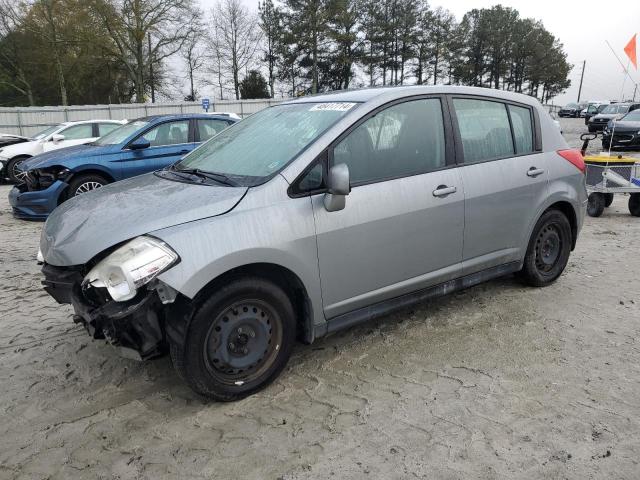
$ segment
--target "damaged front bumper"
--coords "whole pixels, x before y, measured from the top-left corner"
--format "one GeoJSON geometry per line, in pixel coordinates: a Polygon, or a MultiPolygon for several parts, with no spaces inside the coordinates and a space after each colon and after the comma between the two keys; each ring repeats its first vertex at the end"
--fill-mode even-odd
{"type": "Polygon", "coordinates": [[[46,291],[59,303],[72,305],[75,311],[74,322],[82,324],[94,339],[105,339],[118,348],[122,356],[138,360],[144,360],[163,355],[166,350],[166,340],[163,326],[165,308],[156,290],[142,290],[131,300],[124,302],[117,302],[110,300],[98,289],[92,288],[92,292],[83,291],[81,286],[84,275],[81,269],[55,267],[45,264],[42,270],[45,278],[42,282],[46,291]]]}

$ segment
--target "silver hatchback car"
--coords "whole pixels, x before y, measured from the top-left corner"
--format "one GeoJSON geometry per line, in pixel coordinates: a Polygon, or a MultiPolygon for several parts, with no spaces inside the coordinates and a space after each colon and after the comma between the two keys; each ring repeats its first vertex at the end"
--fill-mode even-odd
{"type": "Polygon", "coordinates": [[[535,99],[521,94],[469,87],[434,86],[369,89],[308,97],[270,107],[225,130],[169,168],[113,184],[62,204],[47,220],[40,243],[45,290],[59,302],[73,304],[76,322],[83,324],[94,338],[106,338],[128,356],[145,360],[169,351],[177,371],[196,392],[217,400],[234,400],[251,394],[274,380],[286,365],[296,338],[308,343],[327,334],[424,300],[516,271],[530,286],[548,286],[562,274],[583,222],[587,202],[582,156],[569,148],[549,116],[535,99]]]}

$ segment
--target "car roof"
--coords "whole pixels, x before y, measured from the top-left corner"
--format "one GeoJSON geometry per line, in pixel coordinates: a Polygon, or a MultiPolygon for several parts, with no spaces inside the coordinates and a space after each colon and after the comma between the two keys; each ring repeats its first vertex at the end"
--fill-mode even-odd
{"type": "Polygon", "coordinates": [[[62,122],[58,125],[65,126],[70,126],[91,123],[113,123],[122,124],[124,120],[104,119],[93,119],[89,120],[71,121],[63,122],[62,122]]]}
{"type": "Polygon", "coordinates": [[[229,120],[236,121],[238,120],[227,115],[216,114],[200,113],[186,113],[184,114],[176,114],[156,115],[152,115],[141,117],[131,120],[131,122],[138,121],[155,122],[169,120],[175,120],[186,119],[199,118],[229,120]]]}
{"type": "Polygon", "coordinates": [[[399,86],[377,87],[349,90],[305,96],[298,99],[283,102],[282,104],[311,103],[340,102],[347,102],[364,103],[382,97],[389,101],[406,97],[417,95],[440,94],[453,94],[476,95],[514,101],[531,104],[535,104],[539,102],[534,98],[523,94],[500,90],[478,87],[443,85],[426,86],[422,85],[414,85],[410,86],[399,86]]]}

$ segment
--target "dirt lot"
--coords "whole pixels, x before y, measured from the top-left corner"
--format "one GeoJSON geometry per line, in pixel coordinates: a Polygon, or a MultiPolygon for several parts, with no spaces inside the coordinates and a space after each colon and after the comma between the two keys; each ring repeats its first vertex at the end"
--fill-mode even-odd
{"type": "MultiPolygon", "coordinates": [[[[545,289],[524,288],[514,278],[505,278],[443,298],[299,348],[279,381],[258,395],[234,404],[205,403],[179,381],[167,358],[145,364],[119,358],[114,350],[101,342],[93,342],[71,321],[69,308],[60,307],[41,290],[35,256],[41,224],[13,220],[8,210],[6,185],[0,189],[0,478],[139,478],[300,479],[349,478],[402,479],[514,478],[633,479],[640,477],[640,294],[638,245],[640,220],[628,215],[625,197],[619,197],[601,219],[588,219],[566,272],[555,285],[545,289]]],[[[581,120],[566,120],[562,126],[574,144],[581,120]]]]}

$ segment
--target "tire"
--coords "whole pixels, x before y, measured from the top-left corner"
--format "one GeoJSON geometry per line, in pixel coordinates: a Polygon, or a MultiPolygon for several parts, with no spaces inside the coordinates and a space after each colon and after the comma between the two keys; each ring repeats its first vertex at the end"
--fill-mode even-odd
{"type": "Polygon", "coordinates": [[[558,210],[549,210],[543,214],[536,224],[529,242],[523,266],[519,276],[529,285],[537,287],[545,287],[555,282],[565,269],[569,258],[572,244],[571,226],[566,216],[558,210]]]}
{"type": "Polygon", "coordinates": [[[71,179],[69,183],[69,187],[67,191],[67,198],[71,198],[106,185],[110,182],[105,178],[97,174],[81,174],[71,179]]]}
{"type": "Polygon", "coordinates": [[[6,168],[7,170],[7,174],[11,182],[16,183],[20,183],[21,181],[20,177],[18,176],[17,167],[26,160],[32,157],[28,156],[19,156],[15,157],[8,161],[6,168]]]}
{"type": "Polygon", "coordinates": [[[178,373],[195,392],[210,399],[221,401],[234,401],[255,393],[270,384],[286,366],[292,351],[296,336],[296,321],[293,306],[289,297],[280,287],[269,281],[256,277],[246,277],[233,280],[219,289],[196,309],[186,332],[183,345],[169,339],[172,362],[178,373]]]}
{"type": "Polygon", "coordinates": [[[614,194],[612,193],[606,193],[604,194],[605,204],[605,208],[608,208],[613,202],[614,198],[614,194]]]}
{"type": "Polygon", "coordinates": [[[590,194],[588,198],[587,214],[592,217],[600,217],[604,211],[606,202],[605,198],[605,194],[596,192],[590,194]]]}
{"type": "Polygon", "coordinates": [[[632,216],[639,217],[640,217],[640,194],[636,193],[632,193],[634,194],[631,194],[629,199],[628,206],[630,212],[632,216]]]}

